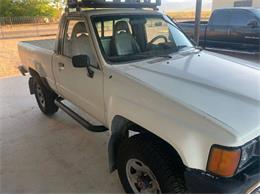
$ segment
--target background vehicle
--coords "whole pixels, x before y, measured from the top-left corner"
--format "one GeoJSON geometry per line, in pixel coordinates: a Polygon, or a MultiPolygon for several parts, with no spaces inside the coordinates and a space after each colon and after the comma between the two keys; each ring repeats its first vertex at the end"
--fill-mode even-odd
{"type": "MultiPolygon", "coordinates": [[[[80,6],[97,7],[116,7],[121,9],[99,9],[66,13],[61,20],[58,36],[56,40],[25,42],[21,42],[18,47],[21,58],[24,65],[22,70],[28,70],[31,76],[29,83],[31,93],[35,95],[40,108],[44,114],[52,115],[60,108],[89,130],[95,132],[102,132],[110,129],[111,135],[108,148],[110,171],[117,169],[122,184],[127,193],[181,193],[187,191],[196,193],[203,192],[209,193],[216,192],[252,192],[259,188],[259,137],[260,133],[258,116],[260,115],[259,104],[260,100],[257,91],[260,84],[260,72],[256,69],[217,57],[212,53],[196,49],[180,29],[165,16],[154,10],[131,9],[138,7],[156,8],[156,4],[150,2],[142,3],[134,1],[126,4],[115,2],[106,3],[99,1],[84,1],[80,6]],[[74,111],[62,101],[66,99],[95,118],[100,124],[92,124],[74,111]]],[[[79,5],[72,2],[68,6],[75,7],[79,5]]]]}
{"type": "MultiPolygon", "coordinates": [[[[235,50],[241,52],[246,52],[254,54],[260,54],[260,9],[248,8],[228,8],[226,9],[219,9],[214,11],[211,16],[208,22],[203,21],[200,26],[200,46],[207,48],[211,48],[231,50],[235,50]]],[[[186,22],[181,22],[177,24],[193,39],[194,31],[194,22],[190,21],[186,22]]]]}

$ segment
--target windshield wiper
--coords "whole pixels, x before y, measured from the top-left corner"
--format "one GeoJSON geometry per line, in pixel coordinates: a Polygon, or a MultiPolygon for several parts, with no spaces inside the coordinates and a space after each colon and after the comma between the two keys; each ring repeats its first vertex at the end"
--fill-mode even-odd
{"type": "Polygon", "coordinates": [[[192,48],[196,49],[196,47],[192,46],[182,45],[178,45],[180,46],[177,46],[178,51],[179,51],[185,48],[192,48]]]}
{"type": "Polygon", "coordinates": [[[172,56],[165,54],[137,54],[134,56],[147,57],[159,57],[163,58],[172,59],[172,56]]]}
{"type": "Polygon", "coordinates": [[[192,48],[200,51],[200,53],[203,49],[203,48],[196,46],[191,46],[181,45],[177,47],[178,51],[180,51],[185,48],[190,48],[191,49],[192,48]]]}

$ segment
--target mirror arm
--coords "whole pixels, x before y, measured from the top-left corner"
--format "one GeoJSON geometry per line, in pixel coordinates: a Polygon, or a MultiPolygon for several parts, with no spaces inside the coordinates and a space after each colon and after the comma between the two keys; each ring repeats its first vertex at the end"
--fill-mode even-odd
{"type": "Polygon", "coordinates": [[[90,68],[91,67],[87,65],[86,67],[87,69],[87,73],[88,77],[93,78],[94,76],[94,71],[90,68]]]}

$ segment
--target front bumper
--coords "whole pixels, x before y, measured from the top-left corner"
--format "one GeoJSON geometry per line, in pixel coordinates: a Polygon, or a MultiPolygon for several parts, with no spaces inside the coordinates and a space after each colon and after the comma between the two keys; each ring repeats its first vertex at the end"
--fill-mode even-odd
{"type": "Polygon", "coordinates": [[[186,170],[185,175],[186,184],[189,193],[199,193],[216,194],[214,193],[223,194],[228,194],[247,193],[258,193],[259,195],[260,179],[260,169],[259,164],[257,164],[253,166],[248,168],[244,171],[238,175],[231,178],[229,178],[215,177],[211,175],[199,170],[189,169],[186,170]]]}

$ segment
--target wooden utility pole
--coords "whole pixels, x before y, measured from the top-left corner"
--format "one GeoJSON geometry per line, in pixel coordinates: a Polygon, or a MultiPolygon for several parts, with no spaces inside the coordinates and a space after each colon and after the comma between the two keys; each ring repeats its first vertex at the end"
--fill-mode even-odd
{"type": "Polygon", "coordinates": [[[202,4],[202,0],[196,0],[196,9],[195,24],[194,35],[194,39],[198,47],[199,44],[200,36],[200,24],[201,18],[202,4]]]}

